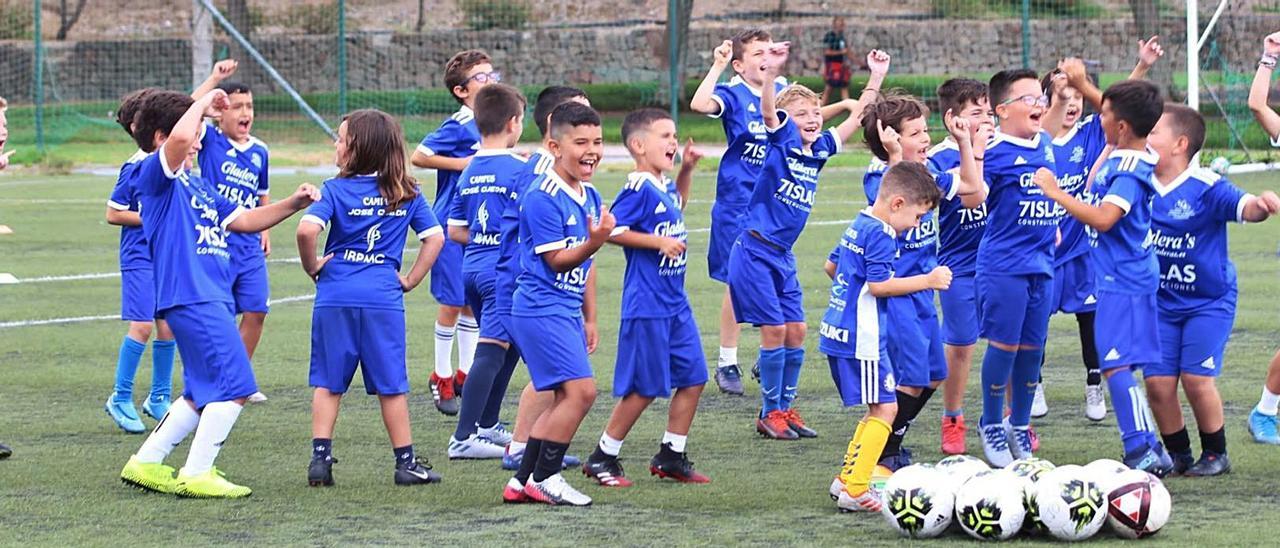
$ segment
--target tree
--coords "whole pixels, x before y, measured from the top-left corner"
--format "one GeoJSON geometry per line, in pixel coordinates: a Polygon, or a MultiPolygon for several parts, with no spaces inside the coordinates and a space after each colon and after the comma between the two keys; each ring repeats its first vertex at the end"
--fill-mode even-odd
{"type": "MultiPolygon", "coordinates": [[[[1160,0],[1128,0],[1133,15],[1136,29],[1141,40],[1156,35],[1168,36],[1161,33],[1160,22],[1160,0]]],[[[1148,74],[1148,79],[1160,87],[1166,97],[1171,97],[1173,82],[1172,59],[1167,59],[1154,66],[1148,74]]]]}
{"type": "Polygon", "coordinates": [[[60,0],[60,3],[53,10],[58,14],[60,22],[56,37],[57,40],[65,40],[70,30],[78,21],[88,0],[77,0],[74,8],[68,9],[68,0],[60,0]]]}
{"type": "Polygon", "coordinates": [[[425,25],[425,0],[418,0],[418,13],[417,20],[415,26],[415,31],[420,33],[425,25]]]}

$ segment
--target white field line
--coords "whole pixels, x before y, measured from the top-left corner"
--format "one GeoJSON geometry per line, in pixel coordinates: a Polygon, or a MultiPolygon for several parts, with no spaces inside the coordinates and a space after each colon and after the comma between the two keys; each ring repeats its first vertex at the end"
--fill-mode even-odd
{"type": "MultiPolygon", "coordinates": [[[[46,276],[31,278],[18,278],[16,282],[10,282],[15,284],[34,283],[41,283],[75,281],[114,278],[121,277],[121,272],[111,272],[50,276],[46,276]]],[[[296,264],[300,263],[300,259],[295,256],[290,258],[284,258],[268,259],[267,263],[283,263],[296,264]]]]}
{"type": "MultiPolygon", "coordinates": [[[[119,314],[111,315],[89,316],[84,316],[35,320],[28,320],[4,322],[0,322],[0,329],[36,326],[66,324],[110,320],[119,320],[119,314]]],[[[279,304],[313,300],[315,296],[314,294],[301,295],[288,297],[279,299],[269,300],[268,305],[273,306],[279,304]]]]}

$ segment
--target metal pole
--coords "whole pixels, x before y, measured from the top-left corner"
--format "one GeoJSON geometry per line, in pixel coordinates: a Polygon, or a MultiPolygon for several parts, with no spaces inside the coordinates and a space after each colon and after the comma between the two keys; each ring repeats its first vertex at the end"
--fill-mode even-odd
{"type": "Polygon", "coordinates": [[[1190,108],[1198,110],[1200,105],[1199,88],[1199,57],[1198,44],[1199,40],[1198,9],[1198,0],[1186,0],[1186,37],[1187,71],[1187,104],[1190,108]]]}
{"type": "Polygon", "coordinates": [[[1031,67],[1031,40],[1030,17],[1030,0],[1022,0],[1021,5],[1022,63],[1024,69],[1031,67]]]}
{"type": "Polygon", "coordinates": [[[337,0],[338,16],[337,36],[338,78],[339,89],[338,93],[338,111],[341,116],[347,113],[347,63],[345,17],[345,0],[337,0]]]}
{"type": "Polygon", "coordinates": [[[192,0],[192,34],[191,38],[192,56],[192,80],[191,89],[195,89],[211,72],[213,64],[213,41],[212,20],[208,12],[203,7],[198,0],[192,0]]]}
{"type": "Polygon", "coordinates": [[[34,57],[34,82],[33,97],[35,105],[35,123],[37,148],[41,153],[45,153],[44,124],[44,103],[43,82],[44,60],[41,18],[42,13],[41,0],[34,0],[34,42],[35,46],[34,57]]]}
{"type": "Polygon", "coordinates": [[[667,26],[669,46],[669,86],[670,114],[678,128],[678,106],[680,93],[680,84],[678,77],[680,67],[679,55],[680,47],[678,33],[678,0],[668,0],[668,17],[667,26]]]}

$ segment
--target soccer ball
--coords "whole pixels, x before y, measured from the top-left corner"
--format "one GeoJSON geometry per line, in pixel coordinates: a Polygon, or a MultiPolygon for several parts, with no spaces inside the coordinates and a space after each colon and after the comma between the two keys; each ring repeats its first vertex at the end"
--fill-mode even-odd
{"type": "Polygon", "coordinates": [[[942,534],[952,522],[952,513],[954,506],[954,495],[950,485],[936,468],[919,465],[912,465],[899,470],[888,479],[882,491],[882,514],[893,528],[903,536],[914,538],[931,538],[942,534]]]}
{"type": "Polygon", "coordinates": [[[974,538],[981,540],[1006,540],[1016,535],[1022,524],[1025,514],[1022,499],[1022,485],[1017,476],[1005,470],[993,470],[978,473],[965,483],[956,496],[955,507],[956,520],[964,531],[974,538]]]}
{"type": "Polygon", "coordinates": [[[1006,469],[1019,476],[1027,478],[1032,482],[1036,482],[1043,474],[1056,468],[1054,464],[1047,460],[1033,457],[1029,458],[1016,460],[1009,464],[1006,469]]]}
{"type": "Polygon", "coordinates": [[[1141,470],[1129,470],[1118,475],[1111,490],[1107,493],[1107,521],[1118,536],[1131,539],[1141,538],[1153,535],[1161,529],[1167,521],[1171,512],[1171,496],[1160,480],[1155,476],[1141,470]]]}
{"type": "Polygon", "coordinates": [[[1114,482],[1120,474],[1130,470],[1130,468],[1122,463],[1111,459],[1100,459],[1092,462],[1085,466],[1086,471],[1104,493],[1108,492],[1115,484],[1114,482]]]}
{"type": "Polygon", "coordinates": [[[965,482],[978,473],[990,470],[989,466],[982,460],[969,455],[953,455],[943,459],[935,466],[945,481],[951,485],[953,492],[958,490],[965,482]]]}
{"type": "Polygon", "coordinates": [[[1018,459],[1008,465],[1005,469],[1011,472],[1022,480],[1023,492],[1023,502],[1026,515],[1023,526],[1024,530],[1031,534],[1044,534],[1047,530],[1039,518],[1035,495],[1035,485],[1041,476],[1055,469],[1055,465],[1047,460],[1033,457],[1024,459],[1018,459]]]}
{"type": "Polygon", "coordinates": [[[1209,165],[1210,170],[1222,176],[1226,177],[1232,165],[1230,161],[1224,157],[1219,156],[1214,158],[1209,165]]]}
{"type": "Polygon", "coordinates": [[[1075,541],[1086,539],[1097,533],[1106,521],[1106,497],[1082,466],[1067,465],[1044,474],[1036,484],[1034,498],[1039,518],[1050,535],[1060,540],[1075,541]]]}

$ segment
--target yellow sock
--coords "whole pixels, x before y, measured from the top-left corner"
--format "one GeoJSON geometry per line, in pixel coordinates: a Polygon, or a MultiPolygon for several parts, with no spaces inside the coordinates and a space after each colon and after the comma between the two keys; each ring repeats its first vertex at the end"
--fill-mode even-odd
{"type": "Polygon", "coordinates": [[[861,430],[860,440],[849,476],[842,475],[848,494],[855,496],[860,495],[865,492],[868,488],[873,471],[878,462],[891,431],[891,425],[883,420],[875,417],[869,417],[861,430]]]}
{"type": "Polygon", "coordinates": [[[866,421],[864,420],[858,423],[854,434],[848,445],[841,470],[840,475],[842,479],[852,474],[852,467],[858,451],[858,445],[860,444],[866,421]]]}

